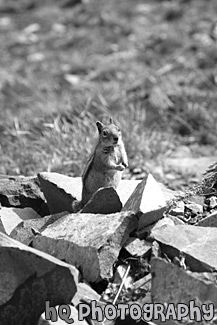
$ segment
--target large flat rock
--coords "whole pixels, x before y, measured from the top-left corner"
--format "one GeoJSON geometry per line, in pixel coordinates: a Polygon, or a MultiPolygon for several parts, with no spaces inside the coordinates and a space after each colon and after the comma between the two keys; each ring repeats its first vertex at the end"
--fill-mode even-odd
{"type": "Polygon", "coordinates": [[[162,244],[162,250],[172,258],[177,255],[177,252],[182,252],[186,257],[186,263],[192,271],[199,272],[206,271],[217,270],[217,228],[205,227],[194,226],[188,225],[164,225],[161,227],[155,227],[152,229],[150,237],[155,240],[162,244]]]}
{"type": "Polygon", "coordinates": [[[18,324],[27,324],[36,325],[41,315],[45,309],[45,302],[50,301],[51,306],[70,303],[76,291],[76,287],[78,280],[78,272],[76,268],[45,253],[29,247],[20,243],[1,233],[0,234],[0,315],[1,325],[18,324]]]}
{"type": "Polygon", "coordinates": [[[68,214],[67,212],[63,212],[58,214],[46,216],[42,218],[38,219],[33,219],[25,220],[21,222],[14,228],[10,234],[10,237],[21,242],[22,243],[26,245],[30,244],[37,233],[43,231],[49,225],[53,223],[57,220],[68,214]]]}
{"type": "Polygon", "coordinates": [[[132,212],[119,212],[121,213],[103,215],[99,214],[85,214],[81,213],[68,215],[58,220],[49,226],[38,236],[34,237],[33,242],[33,247],[51,254],[60,259],[64,260],[69,263],[76,266],[81,272],[83,276],[87,281],[94,282],[102,278],[110,278],[112,275],[112,267],[119,254],[121,248],[129,237],[129,233],[137,228],[137,219],[132,212]]]}

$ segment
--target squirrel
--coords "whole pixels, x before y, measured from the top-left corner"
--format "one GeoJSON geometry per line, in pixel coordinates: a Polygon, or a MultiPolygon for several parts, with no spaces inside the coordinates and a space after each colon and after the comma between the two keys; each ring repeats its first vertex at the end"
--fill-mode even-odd
{"type": "Polygon", "coordinates": [[[113,123],[113,119],[110,118],[110,125],[105,125],[99,121],[95,122],[99,133],[99,138],[92,155],[89,159],[83,173],[82,178],[82,207],[86,204],[94,193],[100,188],[108,187],[112,187],[116,189],[121,179],[122,175],[122,171],[128,166],[128,162],[127,155],[122,138],[121,132],[118,126],[113,123]]]}

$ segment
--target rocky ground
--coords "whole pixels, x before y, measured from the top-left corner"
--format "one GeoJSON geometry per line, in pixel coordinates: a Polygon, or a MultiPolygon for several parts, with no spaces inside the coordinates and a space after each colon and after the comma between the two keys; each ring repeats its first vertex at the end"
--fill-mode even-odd
{"type": "Polygon", "coordinates": [[[144,1],[140,0],[101,1],[57,0],[0,0],[0,238],[0,325],[29,325],[66,324],[70,314],[77,325],[98,324],[217,324],[215,311],[202,309],[202,305],[217,304],[216,270],[217,182],[216,151],[217,145],[216,81],[217,43],[216,20],[217,4],[215,0],[144,1]],[[100,189],[82,209],[78,209],[81,196],[81,181],[80,176],[95,139],[97,118],[105,122],[111,114],[121,127],[129,159],[129,166],[117,191],[112,188],[100,189]],[[91,312],[94,300],[105,316],[108,305],[129,304],[124,321],[119,313],[115,321],[104,318],[98,322],[89,315],[78,321],[80,303],[84,303],[91,312]],[[145,320],[140,320],[139,310],[147,303],[163,309],[165,319],[155,319],[148,308],[145,320]],[[172,304],[185,304],[178,312],[183,316],[181,320],[171,320],[175,312],[172,304]],[[59,319],[55,322],[47,319],[46,308],[59,319]],[[190,301],[194,302],[201,310],[192,314],[190,301]],[[136,303],[137,313],[132,312],[136,303]],[[66,313],[60,308],[67,306],[66,313]]]}
{"type": "Polygon", "coordinates": [[[162,184],[158,183],[150,173],[142,180],[122,180],[116,192],[113,188],[99,189],[81,210],[77,209],[81,194],[82,185],[80,177],[74,178],[57,173],[43,172],[36,177],[2,177],[0,181],[0,201],[2,206],[0,210],[0,266],[1,282],[0,317],[2,325],[17,324],[33,324],[37,325],[56,324],[65,324],[73,318],[76,324],[138,324],[179,324],[216,324],[215,305],[217,301],[216,273],[217,269],[216,248],[217,204],[216,187],[209,187],[210,192],[201,194],[176,192],[168,189],[162,184]],[[163,310],[160,317],[149,308],[146,312],[141,308],[152,304],[163,310]],[[92,313],[98,305],[103,317],[95,320],[92,313]],[[126,304],[128,310],[121,316],[118,304],[126,304]],[[116,313],[112,320],[106,311],[112,305],[116,313]],[[83,312],[79,304],[84,304],[89,309],[89,313],[83,312]],[[66,315],[59,310],[64,307],[68,307],[66,315]],[[198,311],[195,315],[191,308],[191,303],[198,311]],[[186,309],[175,309],[180,303],[186,309]],[[85,314],[82,323],[80,317],[85,314]],[[212,311],[210,305],[214,303],[212,311]]]}

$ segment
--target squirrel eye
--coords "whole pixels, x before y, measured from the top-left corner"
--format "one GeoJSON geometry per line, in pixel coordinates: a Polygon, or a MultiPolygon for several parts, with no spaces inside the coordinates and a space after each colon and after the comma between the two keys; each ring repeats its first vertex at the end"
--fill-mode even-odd
{"type": "Polygon", "coordinates": [[[103,131],[102,133],[105,138],[108,134],[108,132],[107,131],[103,131]]]}

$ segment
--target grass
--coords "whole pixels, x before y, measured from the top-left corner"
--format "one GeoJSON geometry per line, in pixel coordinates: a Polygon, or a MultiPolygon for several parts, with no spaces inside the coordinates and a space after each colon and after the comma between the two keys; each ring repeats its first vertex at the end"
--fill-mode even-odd
{"type": "Polygon", "coordinates": [[[153,161],[159,163],[178,146],[183,144],[189,146],[193,155],[215,154],[217,146],[217,115],[216,104],[217,100],[216,83],[217,43],[212,31],[217,5],[215,0],[168,1],[116,0],[104,1],[90,0],[74,7],[64,8],[58,0],[39,2],[19,0],[20,6],[14,1],[5,1],[0,4],[0,40],[1,44],[0,67],[0,173],[32,175],[45,170],[71,175],[80,175],[97,136],[95,122],[98,119],[106,122],[111,115],[121,127],[130,161],[130,171],[137,167],[144,168],[153,161]]]}

